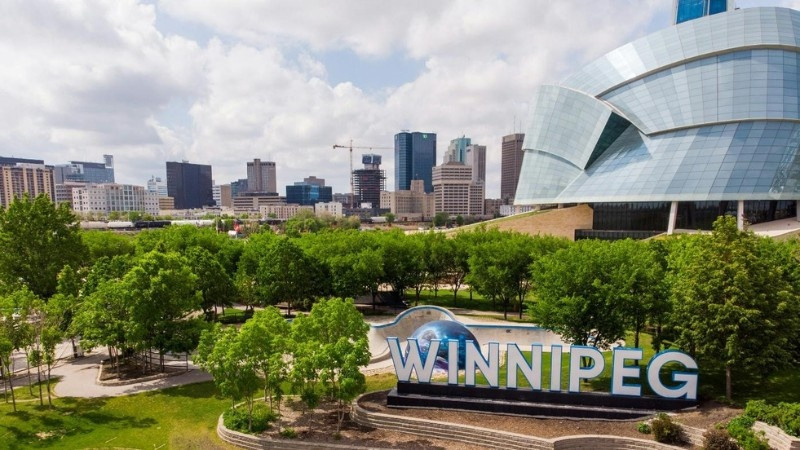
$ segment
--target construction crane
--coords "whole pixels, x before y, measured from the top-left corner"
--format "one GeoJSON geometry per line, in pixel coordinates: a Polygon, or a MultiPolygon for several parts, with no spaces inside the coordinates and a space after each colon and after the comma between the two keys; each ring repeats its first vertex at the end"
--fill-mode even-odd
{"type": "Polygon", "coordinates": [[[351,193],[351,197],[350,208],[354,207],[355,202],[354,185],[353,155],[353,149],[359,149],[372,151],[373,150],[386,150],[393,149],[393,147],[369,146],[353,146],[353,142],[351,139],[349,145],[344,145],[334,144],[333,147],[334,150],[338,148],[349,149],[349,172],[351,193]]]}

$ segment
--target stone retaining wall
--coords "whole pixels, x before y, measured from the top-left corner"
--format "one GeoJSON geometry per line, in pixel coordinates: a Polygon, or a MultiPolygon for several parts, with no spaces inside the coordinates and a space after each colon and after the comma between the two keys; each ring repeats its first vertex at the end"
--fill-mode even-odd
{"type": "Polygon", "coordinates": [[[247,434],[228,429],[224,426],[222,414],[218,419],[217,434],[224,441],[235,446],[255,450],[313,450],[336,449],[349,450],[356,449],[363,450],[365,447],[359,447],[336,444],[307,442],[301,440],[281,439],[275,439],[247,434]]]}
{"type": "Polygon", "coordinates": [[[356,400],[351,413],[352,420],[361,425],[406,433],[421,437],[444,439],[467,444],[480,445],[490,448],[503,449],[565,450],[589,449],[612,450],[644,450],[648,449],[665,450],[679,448],[648,440],[600,435],[582,435],[549,439],[471,426],[372,412],[360,407],[356,400]]]}
{"type": "Polygon", "coordinates": [[[800,439],[789,435],[779,428],[774,426],[769,425],[763,422],[757,421],[753,426],[753,430],[757,432],[759,431],[764,432],[765,437],[772,448],[779,450],[800,450],[800,439]]]}

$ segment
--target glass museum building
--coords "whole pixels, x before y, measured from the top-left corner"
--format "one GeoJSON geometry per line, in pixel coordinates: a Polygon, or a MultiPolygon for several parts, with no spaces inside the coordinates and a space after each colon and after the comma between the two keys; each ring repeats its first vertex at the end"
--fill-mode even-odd
{"type": "Polygon", "coordinates": [[[800,144],[800,12],[786,8],[763,7],[728,11],[688,20],[631,42],[590,63],[557,85],[544,85],[535,90],[523,146],[524,159],[515,199],[516,205],[589,204],[593,210],[593,230],[576,230],[576,237],[641,237],[678,228],[708,230],[718,215],[732,214],[753,224],[797,216],[797,202],[800,198],[800,163],[797,155],[800,144]]]}

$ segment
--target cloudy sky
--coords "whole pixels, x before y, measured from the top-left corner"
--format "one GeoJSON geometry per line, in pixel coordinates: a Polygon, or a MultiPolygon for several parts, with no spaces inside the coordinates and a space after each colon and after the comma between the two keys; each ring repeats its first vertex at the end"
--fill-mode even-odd
{"type": "MultiPolygon", "coordinates": [[[[279,189],[312,174],[327,179],[337,192],[349,191],[347,151],[331,149],[334,143],[392,147],[394,134],[404,129],[438,133],[438,161],[452,138],[464,135],[487,147],[487,197],[499,197],[500,137],[523,128],[530,94],[536,85],[558,81],[576,68],[633,39],[670,25],[671,0],[519,0],[477,1],[277,0],[2,0],[0,10],[0,155],[44,159],[49,165],[75,160],[101,161],[102,153],[115,154],[117,182],[143,184],[152,175],[163,176],[167,159],[212,164],[217,184],[246,177],[245,162],[257,157],[277,161],[279,189]]],[[[737,1],[738,6],[779,5],[800,8],[800,1],[737,1]]],[[[393,150],[382,150],[389,189],[393,189],[393,150]]]]}

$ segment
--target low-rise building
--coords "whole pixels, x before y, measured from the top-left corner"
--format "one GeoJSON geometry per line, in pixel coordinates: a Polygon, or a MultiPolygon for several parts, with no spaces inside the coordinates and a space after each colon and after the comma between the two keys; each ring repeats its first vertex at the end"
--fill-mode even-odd
{"type": "Polygon", "coordinates": [[[436,213],[443,212],[453,215],[472,216],[484,216],[484,198],[485,194],[483,182],[473,180],[473,168],[460,162],[451,161],[433,168],[432,179],[434,191],[434,209],[436,213]]]}
{"type": "Polygon", "coordinates": [[[78,213],[92,213],[107,214],[111,212],[142,212],[155,215],[159,214],[159,205],[158,194],[149,192],[142,186],[119,184],[89,184],[83,187],[77,187],[72,190],[73,198],[73,210],[78,213]]]}
{"type": "Polygon", "coordinates": [[[286,197],[282,197],[277,193],[265,193],[267,192],[255,193],[249,192],[247,193],[240,193],[240,195],[232,198],[233,206],[233,210],[237,213],[241,213],[260,212],[261,206],[278,205],[282,205],[286,204],[286,197]]]}
{"type": "Polygon", "coordinates": [[[343,205],[338,202],[333,201],[331,202],[322,202],[315,204],[314,209],[316,216],[329,215],[336,218],[343,218],[343,205]]]}
{"type": "Polygon", "coordinates": [[[88,183],[78,182],[65,182],[62,184],[55,184],[55,203],[67,203],[72,210],[73,207],[73,189],[85,187],[88,183]]]}
{"type": "Polygon", "coordinates": [[[496,217],[500,215],[500,209],[504,203],[504,199],[485,199],[484,206],[484,215],[489,216],[496,217]]]}
{"type": "Polygon", "coordinates": [[[265,205],[260,207],[260,213],[262,218],[266,219],[270,218],[275,219],[287,220],[293,217],[302,211],[307,211],[314,212],[314,206],[291,204],[282,204],[280,205],[265,205]]]}
{"type": "Polygon", "coordinates": [[[434,215],[434,194],[424,193],[424,180],[411,180],[411,189],[391,192],[383,191],[381,193],[380,208],[387,209],[395,216],[395,221],[426,221],[431,219],[434,215]]]}
{"type": "Polygon", "coordinates": [[[159,210],[161,215],[161,211],[168,210],[174,210],[175,208],[174,199],[171,197],[165,196],[167,197],[159,196],[158,198],[159,210]]]}

